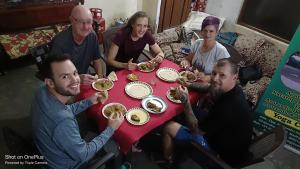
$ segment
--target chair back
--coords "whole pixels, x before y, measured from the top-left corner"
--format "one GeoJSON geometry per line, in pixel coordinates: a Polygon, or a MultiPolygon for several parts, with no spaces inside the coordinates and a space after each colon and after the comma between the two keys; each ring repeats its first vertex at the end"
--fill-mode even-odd
{"type": "Polygon", "coordinates": [[[204,169],[234,169],[230,165],[225,162],[215,154],[210,151],[209,151],[202,146],[197,143],[193,141],[187,141],[185,142],[181,142],[176,144],[176,149],[174,156],[174,162],[173,166],[174,168],[178,168],[181,159],[183,159],[184,155],[186,155],[200,166],[204,169]]]}
{"type": "MultiPolygon", "coordinates": [[[[26,155],[31,156],[41,156],[41,155],[36,147],[32,141],[32,140],[25,139],[24,137],[12,129],[6,126],[5,125],[2,129],[4,140],[8,149],[10,153],[10,154],[22,156],[26,155]]],[[[48,167],[45,163],[44,165],[45,160],[40,160],[41,164],[38,164],[34,165],[31,167],[29,168],[36,169],[48,169],[48,167]]]]}
{"type": "Polygon", "coordinates": [[[44,79],[41,74],[42,67],[44,63],[46,58],[47,58],[51,48],[51,41],[50,43],[42,44],[42,45],[31,48],[29,50],[32,57],[35,61],[36,64],[38,68],[38,72],[35,75],[37,78],[43,81],[44,79]]]}
{"type": "MultiPolygon", "coordinates": [[[[240,164],[233,168],[241,168],[260,162],[264,161],[268,156],[272,156],[272,154],[282,147],[286,142],[286,133],[284,127],[280,125],[268,131],[261,135],[256,137],[252,142],[249,148],[249,152],[253,155],[240,164]]],[[[191,142],[180,145],[180,149],[183,149],[186,154],[203,168],[206,169],[214,168],[215,169],[233,169],[230,165],[225,162],[215,154],[207,150],[200,145],[195,142],[191,141],[191,142]]],[[[180,151],[177,158],[178,160],[181,156],[182,152],[180,151]]]]}
{"type": "Polygon", "coordinates": [[[199,155],[197,159],[193,159],[204,168],[211,169],[209,168],[220,169],[234,169],[230,165],[225,162],[220,158],[216,155],[211,152],[206,150],[205,148],[201,146],[197,143],[195,142],[191,142],[191,143],[195,149],[193,150],[196,151],[197,151],[201,153],[202,158],[199,158],[199,155]],[[201,159],[206,161],[198,161],[196,160],[201,160],[201,159]],[[203,165],[204,164],[206,165],[203,165]]]}
{"type": "Polygon", "coordinates": [[[42,65],[47,57],[49,52],[50,52],[50,43],[45,43],[47,44],[42,44],[42,45],[31,48],[30,49],[30,53],[35,61],[35,63],[36,63],[39,70],[41,70],[42,65]]]}
{"type": "Polygon", "coordinates": [[[105,59],[107,59],[109,49],[111,45],[112,39],[116,33],[121,27],[112,27],[108,28],[104,33],[103,31],[103,44],[105,59]]]}
{"type": "Polygon", "coordinates": [[[14,130],[6,126],[2,128],[4,139],[10,153],[17,155],[25,155],[25,154],[29,155],[33,155],[37,154],[37,152],[35,148],[31,142],[26,139],[18,133],[14,131],[14,130]]]}
{"type": "Polygon", "coordinates": [[[284,128],[282,125],[278,125],[278,126],[269,131],[268,131],[261,135],[256,137],[253,141],[249,148],[249,150],[252,154],[252,159],[249,161],[250,163],[251,164],[262,161],[266,158],[265,157],[273,153],[280,148],[286,143],[286,138],[287,136],[284,128]]]}

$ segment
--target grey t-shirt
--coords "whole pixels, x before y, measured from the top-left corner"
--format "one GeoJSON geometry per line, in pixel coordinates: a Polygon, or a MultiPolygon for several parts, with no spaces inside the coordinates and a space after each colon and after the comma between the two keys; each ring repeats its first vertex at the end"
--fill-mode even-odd
{"type": "Polygon", "coordinates": [[[213,67],[216,63],[219,60],[223,58],[229,58],[230,56],[230,55],[227,50],[223,45],[218,42],[216,42],[216,44],[210,51],[203,53],[200,50],[200,49],[203,44],[203,39],[198,39],[200,40],[195,41],[191,49],[191,52],[194,53],[194,58],[193,56],[192,63],[193,67],[194,67],[202,71],[206,74],[211,74],[213,67]]]}
{"type": "Polygon", "coordinates": [[[98,41],[96,34],[93,30],[80,45],[76,44],[73,39],[72,31],[72,27],[70,25],[70,27],[56,36],[52,44],[50,55],[56,55],[67,54],[71,55],[71,59],[77,69],[79,73],[80,74],[84,74],[88,73],[88,68],[91,62],[100,58],[100,53],[98,41]]]}

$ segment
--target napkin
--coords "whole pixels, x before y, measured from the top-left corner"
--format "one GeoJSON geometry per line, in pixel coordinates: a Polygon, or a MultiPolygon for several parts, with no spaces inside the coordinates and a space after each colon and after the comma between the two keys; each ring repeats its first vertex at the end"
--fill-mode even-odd
{"type": "Polygon", "coordinates": [[[117,81],[118,79],[116,74],[113,70],[107,77],[109,80],[113,81],[117,81]]]}

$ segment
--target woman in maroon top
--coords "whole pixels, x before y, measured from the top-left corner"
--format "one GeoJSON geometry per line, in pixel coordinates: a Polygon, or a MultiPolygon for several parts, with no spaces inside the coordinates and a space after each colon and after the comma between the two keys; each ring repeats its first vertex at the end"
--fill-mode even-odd
{"type": "Polygon", "coordinates": [[[147,44],[150,46],[151,50],[155,53],[155,57],[151,60],[158,63],[162,62],[164,55],[162,51],[155,41],[153,37],[149,31],[148,33],[149,18],[146,13],[142,11],[138,11],[130,18],[126,26],[120,29],[116,34],[112,41],[111,47],[110,47],[108,55],[108,61],[109,65],[115,68],[120,69],[125,69],[132,70],[136,69],[137,65],[137,60],[140,55],[147,44]]]}

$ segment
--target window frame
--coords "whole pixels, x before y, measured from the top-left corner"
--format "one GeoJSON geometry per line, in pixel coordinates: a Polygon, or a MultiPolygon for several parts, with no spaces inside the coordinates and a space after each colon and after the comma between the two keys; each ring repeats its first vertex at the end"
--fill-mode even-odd
{"type": "MultiPolygon", "coordinates": [[[[259,32],[272,38],[276,39],[285,43],[289,43],[291,41],[287,39],[286,39],[281,36],[280,37],[280,32],[279,35],[276,35],[266,31],[267,30],[263,30],[263,28],[259,28],[252,25],[249,24],[251,23],[246,23],[248,22],[244,19],[246,12],[246,8],[248,4],[251,0],[244,0],[242,6],[241,11],[238,18],[237,22],[238,24],[253,30],[259,32]]],[[[297,29],[297,26],[296,27],[297,29]]]]}

